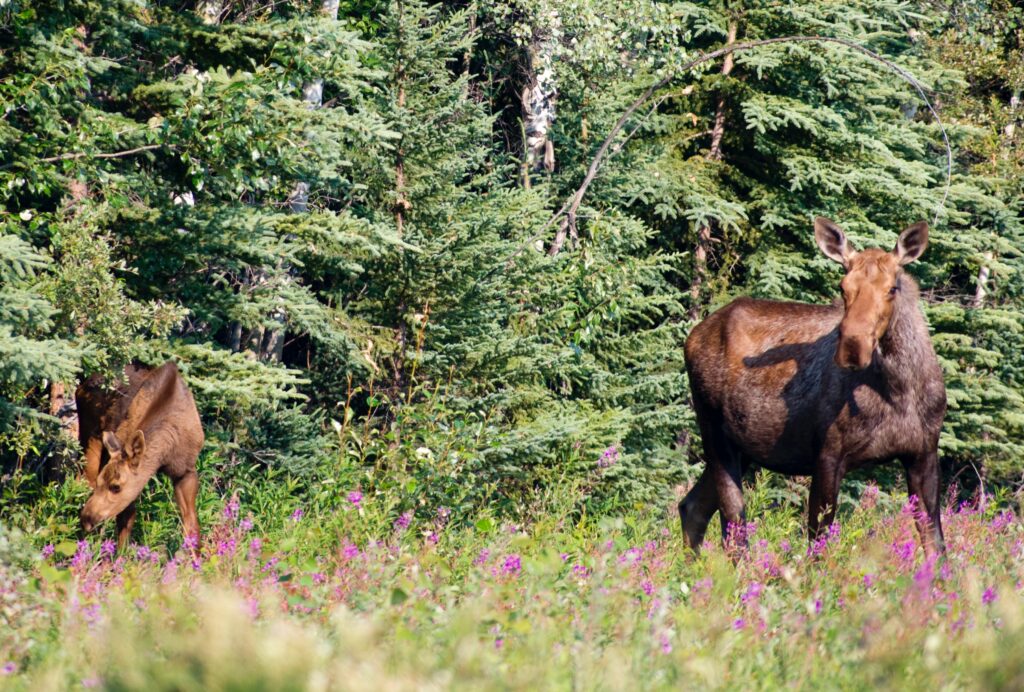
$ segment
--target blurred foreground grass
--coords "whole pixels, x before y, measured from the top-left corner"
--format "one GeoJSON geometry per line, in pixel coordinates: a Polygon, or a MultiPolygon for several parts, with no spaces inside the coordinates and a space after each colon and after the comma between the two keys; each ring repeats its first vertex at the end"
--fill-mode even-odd
{"type": "Polygon", "coordinates": [[[118,556],[109,542],[58,540],[31,526],[0,530],[0,688],[35,690],[93,688],[119,690],[535,689],[744,688],[1023,689],[1024,685],[1024,569],[1024,528],[1012,512],[994,505],[947,507],[944,517],[949,553],[940,563],[926,561],[918,548],[910,508],[870,489],[830,538],[808,548],[797,511],[753,507],[749,554],[735,565],[712,538],[699,559],[686,554],[674,519],[647,515],[569,523],[555,501],[530,525],[514,526],[483,516],[471,525],[452,526],[445,508],[435,508],[430,519],[387,516],[372,498],[353,497],[346,510],[319,516],[298,511],[261,536],[245,507],[229,502],[208,530],[199,556],[137,546],[118,556]]]}

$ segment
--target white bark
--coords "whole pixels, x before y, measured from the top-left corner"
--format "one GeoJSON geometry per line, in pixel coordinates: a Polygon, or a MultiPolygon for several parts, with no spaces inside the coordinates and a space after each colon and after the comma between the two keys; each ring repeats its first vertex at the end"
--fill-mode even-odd
{"type": "Polygon", "coordinates": [[[526,140],[526,158],[528,171],[553,171],[555,164],[553,145],[549,137],[549,131],[556,117],[557,81],[554,67],[557,48],[561,33],[561,20],[556,8],[541,11],[534,32],[535,38],[528,50],[529,78],[521,96],[526,140]]]}

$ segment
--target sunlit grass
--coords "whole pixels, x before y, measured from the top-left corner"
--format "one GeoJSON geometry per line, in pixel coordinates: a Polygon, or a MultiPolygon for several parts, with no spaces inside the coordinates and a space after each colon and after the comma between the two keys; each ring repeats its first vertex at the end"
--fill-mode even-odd
{"type": "Polygon", "coordinates": [[[869,490],[828,539],[808,548],[798,513],[781,508],[752,512],[748,553],[734,563],[711,538],[699,559],[685,552],[676,523],[651,515],[570,522],[552,510],[536,523],[518,526],[483,517],[472,525],[452,526],[446,508],[393,518],[371,498],[353,494],[341,510],[323,516],[293,510],[270,535],[257,535],[247,508],[231,500],[222,507],[197,556],[138,545],[118,556],[110,543],[68,541],[42,546],[7,530],[0,578],[3,613],[8,632],[0,641],[1,681],[16,689],[64,689],[93,686],[111,689],[418,689],[435,687],[611,689],[663,687],[800,688],[1019,688],[1024,681],[1022,574],[1024,530],[1014,514],[993,504],[947,506],[944,516],[949,551],[946,560],[927,561],[919,549],[911,509],[869,490]]]}

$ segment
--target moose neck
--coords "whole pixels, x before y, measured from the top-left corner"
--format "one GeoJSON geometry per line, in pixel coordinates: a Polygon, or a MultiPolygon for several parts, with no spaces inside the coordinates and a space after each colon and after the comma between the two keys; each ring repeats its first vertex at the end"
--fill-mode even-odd
{"type": "Polygon", "coordinates": [[[933,356],[926,323],[918,304],[919,294],[917,284],[907,274],[900,277],[900,290],[897,294],[889,326],[879,343],[881,371],[889,386],[897,392],[906,391],[914,382],[918,381],[920,369],[933,356]]]}

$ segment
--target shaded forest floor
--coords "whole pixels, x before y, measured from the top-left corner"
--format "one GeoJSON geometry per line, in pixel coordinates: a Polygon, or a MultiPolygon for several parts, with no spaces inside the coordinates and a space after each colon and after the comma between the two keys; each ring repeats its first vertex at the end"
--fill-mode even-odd
{"type": "Polygon", "coordinates": [[[388,516],[382,499],[351,493],[338,510],[320,515],[295,507],[273,527],[253,526],[260,509],[229,500],[208,523],[200,553],[137,545],[118,555],[108,538],[46,542],[49,528],[31,523],[0,531],[0,606],[7,634],[0,641],[1,687],[34,690],[94,687],[113,689],[423,689],[459,686],[491,689],[749,688],[1020,688],[1024,681],[1024,600],[1024,527],[1004,503],[948,503],[943,517],[949,557],[936,563],[920,554],[910,505],[871,486],[827,537],[808,547],[798,510],[771,506],[760,482],[750,494],[749,554],[735,565],[722,550],[714,527],[701,558],[686,554],[675,518],[641,513],[614,519],[566,518],[572,493],[555,493],[530,525],[511,525],[486,516],[457,527],[442,506],[427,520],[388,516]]]}

